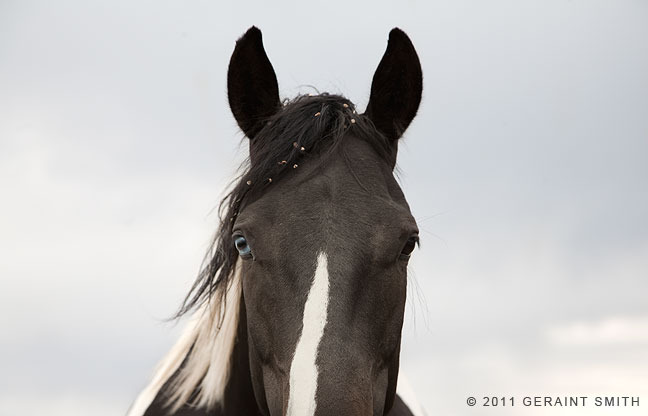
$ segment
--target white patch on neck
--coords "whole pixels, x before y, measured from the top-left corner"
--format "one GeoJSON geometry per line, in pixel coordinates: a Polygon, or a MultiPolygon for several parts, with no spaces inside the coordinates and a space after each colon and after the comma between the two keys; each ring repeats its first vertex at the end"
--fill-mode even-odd
{"type": "Polygon", "coordinates": [[[316,407],[316,396],[318,375],[317,360],[319,346],[327,321],[329,294],[329,279],[327,259],[325,253],[319,253],[317,261],[317,267],[315,271],[313,281],[304,308],[302,332],[296,347],[290,371],[289,388],[289,396],[287,416],[309,416],[314,415],[316,407]]]}
{"type": "Polygon", "coordinates": [[[197,407],[212,407],[223,400],[224,393],[230,374],[230,360],[235,343],[238,324],[241,295],[240,260],[230,278],[224,304],[218,301],[207,301],[194,314],[182,335],[174,346],[159,364],[151,382],[140,394],[126,416],[140,416],[144,414],[164,385],[176,372],[185,359],[187,360],[182,370],[174,381],[169,401],[173,404],[172,410],[176,410],[188,401],[196,388],[201,387],[193,405],[197,407]],[[218,322],[222,316],[222,325],[218,328],[218,322]]]}

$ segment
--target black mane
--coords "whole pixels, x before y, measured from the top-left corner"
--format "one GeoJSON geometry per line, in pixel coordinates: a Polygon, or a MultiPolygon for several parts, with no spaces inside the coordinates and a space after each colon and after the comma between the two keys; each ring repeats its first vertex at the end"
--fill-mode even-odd
{"type": "Polygon", "coordinates": [[[220,225],[207,253],[201,270],[175,317],[179,317],[204,303],[214,300],[223,301],[229,279],[233,272],[238,256],[232,240],[232,229],[236,216],[245,205],[261,195],[267,188],[298,168],[305,160],[324,164],[328,155],[335,153],[339,149],[347,132],[369,143],[384,160],[393,166],[395,162],[395,143],[379,132],[369,118],[363,114],[357,114],[354,104],[342,96],[323,93],[318,95],[301,95],[292,100],[285,100],[281,109],[266,121],[265,125],[250,142],[250,156],[241,166],[242,173],[233,183],[233,189],[220,201],[219,208],[220,225]]]}

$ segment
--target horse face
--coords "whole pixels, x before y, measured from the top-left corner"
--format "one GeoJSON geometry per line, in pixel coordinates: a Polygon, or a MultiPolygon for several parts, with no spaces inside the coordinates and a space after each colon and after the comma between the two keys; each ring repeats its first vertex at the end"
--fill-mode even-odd
{"type": "MultiPolygon", "coordinates": [[[[381,415],[389,411],[393,403],[398,373],[398,361],[406,292],[406,271],[409,255],[418,241],[417,227],[401,191],[393,176],[393,159],[384,157],[365,139],[359,139],[351,128],[335,151],[309,157],[281,180],[267,186],[262,194],[247,203],[237,215],[232,228],[232,240],[240,254],[242,283],[252,383],[259,408],[267,414],[296,416],[341,414],[348,415],[381,415]]],[[[374,76],[370,101],[365,114],[380,136],[375,140],[388,140],[395,156],[397,140],[415,115],[421,96],[421,71],[417,56],[407,36],[396,28],[391,32],[388,48],[374,76]]],[[[257,143],[264,122],[271,115],[281,116],[274,72],[263,49],[260,32],[254,27],[237,42],[228,73],[229,101],[238,123],[251,140],[251,163],[268,163],[255,148],[272,146],[271,142],[257,143]]]]}
{"type": "Polygon", "coordinates": [[[417,238],[417,228],[406,203],[387,166],[365,145],[350,137],[347,152],[352,160],[363,160],[362,166],[353,166],[354,172],[342,160],[326,165],[321,172],[304,171],[282,182],[244,210],[234,226],[234,235],[245,238],[250,251],[242,257],[243,296],[246,309],[251,364],[258,401],[274,415],[289,415],[326,414],[367,415],[381,414],[392,399],[398,370],[398,356],[406,290],[406,268],[409,255],[417,238]],[[362,178],[356,183],[353,173],[362,178]],[[369,194],[363,187],[372,189],[369,194]]]}

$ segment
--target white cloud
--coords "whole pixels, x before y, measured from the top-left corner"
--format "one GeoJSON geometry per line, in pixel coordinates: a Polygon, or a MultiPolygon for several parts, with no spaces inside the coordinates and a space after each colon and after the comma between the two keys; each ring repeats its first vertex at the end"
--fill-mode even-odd
{"type": "Polygon", "coordinates": [[[548,341],[552,344],[558,346],[585,347],[594,347],[618,345],[629,345],[634,346],[641,345],[648,346],[648,316],[642,316],[640,317],[612,317],[597,321],[591,322],[574,322],[566,324],[561,324],[553,326],[547,329],[545,335],[548,341]]]}
{"type": "Polygon", "coordinates": [[[0,414],[5,415],[36,416],[44,415],[59,416],[84,415],[103,416],[112,416],[124,414],[125,412],[119,401],[112,397],[91,397],[80,395],[65,394],[58,396],[50,396],[39,391],[31,395],[0,395],[0,414]]]}

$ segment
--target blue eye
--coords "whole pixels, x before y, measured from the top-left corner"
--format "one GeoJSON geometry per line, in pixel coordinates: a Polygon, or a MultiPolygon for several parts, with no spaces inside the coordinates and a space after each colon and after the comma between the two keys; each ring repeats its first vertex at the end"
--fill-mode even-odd
{"type": "Polygon", "coordinates": [[[243,257],[249,256],[251,253],[251,249],[249,246],[245,237],[239,235],[234,237],[234,244],[239,253],[240,256],[243,257]]]}

